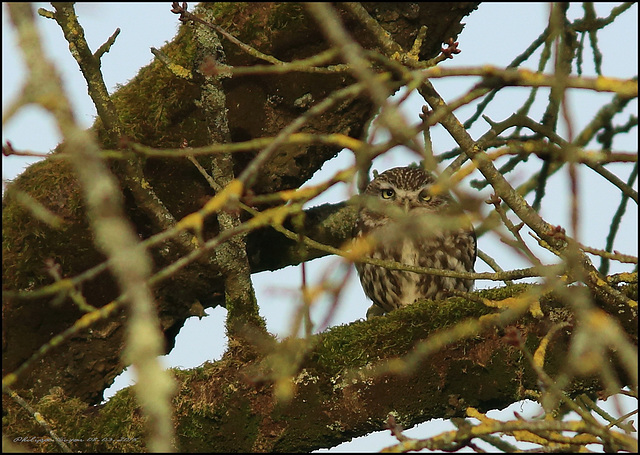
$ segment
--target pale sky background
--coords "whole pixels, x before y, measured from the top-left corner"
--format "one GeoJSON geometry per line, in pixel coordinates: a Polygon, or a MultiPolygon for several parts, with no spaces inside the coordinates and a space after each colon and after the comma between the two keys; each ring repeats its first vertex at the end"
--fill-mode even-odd
{"type": "MultiPolygon", "coordinates": [[[[113,92],[117,84],[126,84],[140,68],[153,60],[149,47],[159,47],[174,37],[179,24],[178,17],[170,12],[170,2],[162,3],[77,3],[76,10],[91,48],[94,52],[119,26],[121,32],[115,44],[102,60],[102,70],[108,89],[113,92]]],[[[462,52],[441,65],[448,67],[487,64],[505,66],[539,35],[547,23],[548,5],[543,3],[484,3],[463,21],[468,23],[458,39],[462,52]]],[[[290,316],[300,305],[300,267],[289,267],[276,272],[266,272],[253,275],[254,284],[263,315],[271,332],[282,338],[290,334],[290,316]]],[[[225,350],[224,327],[225,310],[217,307],[201,320],[193,318],[188,321],[178,336],[174,350],[164,358],[166,365],[190,368],[220,357],[225,350]]],[[[609,221],[620,202],[618,190],[593,172],[581,168],[580,177],[582,221],[579,240],[592,247],[603,248],[609,221]]],[[[39,17],[38,22],[46,49],[60,71],[79,121],[88,128],[93,122],[96,114],[81,74],[56,22],[39,17]]],[[[603,75],[628,78],[637,75],[637,3],[613,25],[599,33],[599,44],[604,56],[603,75]],[[618,36],[623,29],[626,36],[618,36]]],[[[3,143],[10,141],[15,149],[43,153],[52,150],[61,138],[48,114],[38,107],[26,107],[2,128],[3,143]]],[[[2,111],[19,92],[24,74],[24,68],[9,18],[3,5],[2,26],[2,111]]],[[[540,213],[548,222],[568,227],[568,193],[567,172],[560,171],[551,180],[540,213]]],[[[331,321],[331,325],[345,324],[363,318],[370,303],[363,293],[353,270],[340,304],[331,321]]],[[[569,96],[574,129],[578,131],[612,95],[573,90],[569,96]]],[[[614,247],[621,252],[637,255],[638,220],[637,205],[630,201],[614,247]]],[[[503,90],[485,113],[496,122],[508,117],[529,93],[523,88],[509,88],[503,90]]],[[[531,266],[497,241],[495,235],[486,235],[479,239],[479,247],[492,256],[506,269],[531,266]]],[[[397,441],[386,430],[336,446],[332,451],[376,451],[397,441]]],[[[326,257],[306,264],[310,283],[318,283],[330,270],[335,280],[340,278],[342,259],[326,257]]],[[[453,100],[476,82],[474,78],[457,78],[450,80],[432,80],[434,86],[446,100],[453,100]]],[[[417,159],[399,147],[374,161],[374,168],[380,171],[413,162],[417,159]]],[[[352,153],[347,151],[327,163],[311,180],[310,184],[323,182],[338,170],[352,164],[352,153]]],[[[36,159],[3,156],[3,182],[14,178],[36,159]]],[[[408,436],[427,437],[453,427],[440,420],[425,423],[407,431],[408,436]]],[[[355,192],[353,186],[339,185],[307,205],[344,200],[355,192]]],[[[491,412],[489,416],[510,418],[514,410],[526,416],[536,415],[537,407],[524,403],[516,403],[506,410],[491,412]]],[[[431,131],[436,153],[449,150],[456,145],[440,126],[431,131]]],[[[412,96],[403,106],[403,112],[409,122],[416,123],[423,102],[419,96],[412,96]]],[[[637,152],[637,127],[630,134],[614,143],[614,151],[637,152]]],[[[106,398],[132,382],[132,375],[125,371],[105,394],[106,398]]],[[[326,316],[328,299],[314,303],[312,314],[316,325],[326,316]]],[[[514,186],[528,179],[529,173],[518,171],[506,176],[514,186]]],[[[486,123],[480,119],[469,132],[476,139],[488,129],[486,123]]],[[[601,18],[609,14],[611,4],[596,3],[596,11],[601,18]]],[[[588,51],[585,57],[584,75],[595,75],[588,51]]],[[[538,119],[545,103],[544,97],[535,104],[531,116],[538,119]]],[[[631,267],[612,262],[611,273],[630,271],[631,267]]],[[[464,122],[475,108],[463,108],[455,113],[464,122]]],[[[581,4],[571,4],[570,17],[582,16],[581,4]]],[[[620,404],[626,411],[638,406],[635,400],[622,400],[620,404]]],[[[476,288],[500,286],[500,282],[477,281],[476,288]]],[[[626,180],[632,165],[621,165],[620,179],[626,180]]],[[[479,259],[475,264],[478,272],[491,270],[479,259]]],[[[637,114],[637,98],[624,112],[637,114]]],[[[525,68],[535,69],[537,58],[524,63],[525,68]]],[[[534,157],[529,162],[538,169],[540,161],[534,157]]],[[[52,8],[48,3],[37,3],[36,7],[52,8]]],[[[543,260],[552,261],[553,256],[542,254],[543,260]]],[[[385,138],[382,130],[376,137],[385,138]]]]}

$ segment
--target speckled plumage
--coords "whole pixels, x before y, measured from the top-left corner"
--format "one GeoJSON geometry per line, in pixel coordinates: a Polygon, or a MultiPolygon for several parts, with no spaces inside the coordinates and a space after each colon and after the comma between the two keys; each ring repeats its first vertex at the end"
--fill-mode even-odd
{"type": "MultiPolygon", "coordinates": [[[[386,260],[393,260],[409,265],[469,272],[473,272],[476,255],[476,238],[473,228],[468,220],[461,226],[459,220],[462,212],[449,194],[431,195],[428,188],[436,181],[432,175],[419,168],[400,167],[388,170],[378,175],[367,187],[364,194],[368,200],[364,207],[360,210],[354,233],[357,237],[365,236],[372,246],[368,257],[386,260]]],[[[449,290],[470,291],[473,285],[473,280],[446,277],[389,269],[365,263],[355,263],[365,293],[384,313],[400,307],[411,304],[417,299],[442,299],[449,290]]]]}

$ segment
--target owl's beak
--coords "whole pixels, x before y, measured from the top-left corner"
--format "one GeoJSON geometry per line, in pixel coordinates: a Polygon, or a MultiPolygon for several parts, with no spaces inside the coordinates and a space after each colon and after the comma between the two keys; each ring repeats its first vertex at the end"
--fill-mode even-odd
{"type": "Polygon", "coordinates": [[[411,208],[411,203],[409,199],[404,199],[403,204],[403,208],[405,212],[406,213],[408,214],[411,208]]]}

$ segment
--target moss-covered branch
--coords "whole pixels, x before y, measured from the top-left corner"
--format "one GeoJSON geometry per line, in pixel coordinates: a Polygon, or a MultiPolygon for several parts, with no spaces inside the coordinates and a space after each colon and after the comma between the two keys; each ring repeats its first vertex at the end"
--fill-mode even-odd
{"type": "MultiPolygon", "coordinates": [[[[530,353],[536,352],[551,329],[562,323],[562,330],[553,329],[553,342],[547,346],[544,356],[544,369],[552,378],[567,371],[568,340],[573,328],[571,316],[552,294],[535,297],[541,291],[538,286],[522,285],[473,293],[488,302],[503,303],[503,309],[492,308],[483,303],[457,298],[439,302],[423,302],[383,317],[333,328],[305,343],[288,340],[274,344],[265,341],[264,348],[267,354],[263,361],[238,363],[236,356],[225,356],[222,360],[185,371],[173,370],[180,389],[173,402],[177,437],[176,449],[185,452],[208,451],[271,451],[284,452],[307,451],[330,446],[383,428],[390,412],[404,428],[435,418],[463,417],[468,406],[483,411],[503,407],[513,402],[530,397],[539,379],[520,348],[512,341],[514,330],[524,342],[523,349],[530,353]],[[304,360],[290,378],[291,400],[276,401],[272,377],[279,359],[285,359],[300,354],[304,360]],[[528,311],[529,304],[517,306],[528,294],[541,304],[535,311],[528,311]],[[417,347],[424,342],[440,345],[437,350],[428,351],[417,347]]],[[[129,388],[119,392],[104,406],[90,407],[58,390],[32,404],[69,439],[82,440],[70,446],[75,451],[142,451],[142,424],[129,388]],[[98,435],[109,440],[89,441],[98,435]]],[[[600,389],[596,381],[587,377],[574,377],[566,391],[571,395],[593,394],[600,389]]],[[[34,428],[15,425],[16,434],[33,434],[34,428]]],[[[637,328],[626,336],[637,340],[637,328]]],[[[607,368],[617,369],[614,359],[607,368]]],[[[39,445],[37,450],[46,450],[47,445],[39,445]]],[[[625,381],[623,369],[620,380],[625,381]]]]}

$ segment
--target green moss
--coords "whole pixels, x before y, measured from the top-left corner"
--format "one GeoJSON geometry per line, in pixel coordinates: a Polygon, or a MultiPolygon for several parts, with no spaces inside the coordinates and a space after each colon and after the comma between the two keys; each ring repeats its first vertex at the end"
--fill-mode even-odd
{"type": "MultiPolygon", "coordinates": [[[[241,42],[250,43],[256,40],[264,41],[265,34],[262,16],[262,8],[257,7],[247,8],[247,2],[214,2],[210,3],[201,3],[195,11],[202,13],[201,10],[207,10],[206,14],[214,23],[238,38],[241,42]]],[[[228,42],[226,39],[221,37],[226,46],[228,42]]],[[[233,43],[233,47],[237,46],[233,43]]]]}
{"type": "MultiPolygon", "coordinates": [[[[424,339],[436,331],[453,325],[465,319],[495,312],[496,310],[479,302],[461,298],[451,298],[444,301],[423,301],[392,312],[382,317],[375,317],[370,320],[357,322],[348,325],[331,328],[321,335],[321,340],[313,355],[313,361],[317,361],[326,374],[334,376],[340,373],[348,363],[350,367],[362,367],[377,360],[396,356],[411,349],[417,340],[424,339]]],[[[477,294],[482,298],[500,300],[523,292],[532,286],[524,284],[502,288],[483,290],[477,294]]]]}
{"type": "Polygon", "coordinates": [[[234,382],[225,384],[221,399],[215,401],[215,407],[210,406],[209,401],[199,401],[206,399],[206,395],[201,396],[197,393],[190,397],[190,410],[185,413],[180,412],[178,416],[179,424],[178,444],[181,451],[191,452],[206,451],[218,451],[227,452],[231,446],[234,451],[245,452],[250,452],[257,435],[262,418],[259,414],[252,412],[252,406],[241,384],[234,382]],[[210,434],[203,432],[203,428],[213,428],[217,428],[216,433],[210,434]],[[244,445],[238,446],[238,441],[243,441],[244,445]]]}
{"type": "MultiPolygon", "coordinates": [[[[137,414],[135,402],[130,388],[121,391],[103,406],[92,407],[76,398],[68,398],[60,388],[56,387],[48,394],[32,405],[54,429],[73,429],[73,433],[60,434],[72,451],[81,452],[141,452],[145,450],[143,421],[137,414]]],[[[44,432],[42,427],[33,419],[25,419],[21,412],[9,412],[3,420],[3,430],[7,437],[30,435],[51,442],[36,443],[30,448],[35,451],[54,452],[61,450],[44,432]],[[8,421],[18,417],[19,421],[8,421]]]]}
{"type": "Polygon", "coordinates": [[[307,23],[308,17],[302,5],[298,3],[288,2],[276,3],[274,10],[270,15],[267,23],[268,27],[275,30],[288,29],[295,29],[307,23]]]}
{"type": "Polygon", "coordinates": [[[76,263],[84,259],[92,248],[92,241],[85,215],[82,197],[71,166],[63,160],[46,159],[31,166],[7,187],[3,200],[2,222],[3,228],[3,281],[13,289],[23,289],[51,282],[50,276],[43,272],[44,260],[50,258],[60,265],[63,271],[75,270],[76,263]],[[35,218],[29,209],[17,201],[14,195],[18,190],[26,193],[64,221],[57,227],[53,227],[35,218]],[[79,254],[69,255],[71,245],[79,254]]]}
{"type": "MultiPolygon", "coordinates": [[[[112,97],[125,135],[131,139],[149,146],[166,147],[178,147],[185,137],[191,137],[200,131],[193,129],[193,113],[195,109],[193,102],[199,95],[199,88],[196,83],[177,78],[159,60],[155,60],[140,70],[136,76],[124,86],[120,86],[112,97]]],[[[182,25],[173,41],[160,49],[172,62],[191,70],[196,50],[192,25],[182,25]]],[[[99,119],[94,126],[103,143],[105,143],[104,131],[99,119]]]]}
{"type": "Polygon", "coordinates": [[[216,24],[227,30],[231,29],[234,26],[233,21],[234,16],[244,14],[247,9],[247,2],[208,2],[198,4],[195,11],[198,12],[200,8],[207,9],[212,16],[216,19],[216,24]]]}
{"type": "Polygon", "coordinates": [[[135,396],[134,387],[128,387],[117,392],[105,405],[100,414],[100,423],[105,436],[113,438],[123,436],[131,437],[140,436],[143,431],[143,424],[142,419],[135,417],[135,411],[138,407],[135,396]]]}

